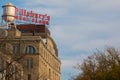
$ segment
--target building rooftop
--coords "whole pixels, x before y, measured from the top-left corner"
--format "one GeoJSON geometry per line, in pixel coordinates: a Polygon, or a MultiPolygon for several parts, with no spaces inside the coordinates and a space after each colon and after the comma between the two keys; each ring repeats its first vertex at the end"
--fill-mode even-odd
{"type": "Polygon", "coordinates": [[[34,33],[32,34],[37,33],[45,33],[50,35],[50,32],[46,26],[44,25],[30,24],[18,24],[20,25],[16,25],[17,29],[21,31],[21,33],[34,33]]]}

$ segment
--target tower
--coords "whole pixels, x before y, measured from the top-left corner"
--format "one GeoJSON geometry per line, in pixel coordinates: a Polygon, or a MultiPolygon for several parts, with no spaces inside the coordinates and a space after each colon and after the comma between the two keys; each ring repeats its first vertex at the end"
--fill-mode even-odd
{"type": "Polygon", "coordinates": [[[14,25],[15,17],[15,11],[16,7],[11,3],[7,3],[6,5],[2,6],[3,10],[3,12],[2,19],[6,22],[7,26],[5,27],[10,28],[16,28],[15,23],[14,25]]]}

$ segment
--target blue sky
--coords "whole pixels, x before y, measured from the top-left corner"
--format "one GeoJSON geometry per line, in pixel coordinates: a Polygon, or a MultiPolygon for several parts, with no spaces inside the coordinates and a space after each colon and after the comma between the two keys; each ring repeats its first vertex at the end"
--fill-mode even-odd
{"type": "MultiPolygon", "coordinates": [[[[0,5],[1,6],[4,4],[8,3],[6,2],[11,2],[15,5],[20,8],[24,8],[28,10],[32,10],[35,12],[42,13],[46,13],[51,16],[51,20],[49,28],[51,32],[52,35],[51,35],[54,39],[58,47],[59,51],[59,55],[62,62],[61,79],[62,80],[67,80],[73,75],[77,75],[75,74],[79,72],[72,67],[74,66],[78,63],[82,63],[83,59],[90,55],[97,49],[103,49],[107,46],[113,46],[117,48],[120,48],[120,6],[120,0],[1,0],[0,5]]],[[[0,11],[1,12],[2,12],[2,8],[0,11]]]]}

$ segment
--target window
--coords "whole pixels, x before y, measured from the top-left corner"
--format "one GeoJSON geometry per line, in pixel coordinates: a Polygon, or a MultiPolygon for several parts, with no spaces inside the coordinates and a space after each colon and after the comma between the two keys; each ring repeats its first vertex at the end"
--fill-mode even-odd
{"type": "Polygon", "coordinates": [[[51,80],[51,69],[49,69],[49,79],[51,80]]]}
{"type": "Polygon", "coordinates": [[[2,72],[3,68],[3,60],[0,56],[0,78],[4,77],[3,76],[3,70],[2,72]]]}
{"type": "Polygon", "coordinates": [[[18,45],[14,45],[13,48],[13,53],[20,53],[20,46],[18,45]]]}
{"type": "Polygon", "coordinates": [[[30,58],[29,63],[30,68],[33,68],[33,59],[31,59],[30,58]]]}
{"type": "Polygon", "coordinates": [[[28,74],[28,80],[31,80],[31,74],[28,74]]]}
{"type": "Polygon", "coordinates": [[[34,47],[32,46],[28,46],[25,48],[25,52],[23,53],[33,54],[37,53],[36,52],[34,47]]]}
{"type": "Polygon", "coordinates": [[[25,31],[23,30],[21,30],[21,33],[25,33],[25,31]]]}
{"type": "Polygon", "coordinates": [[[26,67],[29,68],[29,59],[27,59],[26,62],[26,67]]]}
{"type": "Polygon", "coordinates": [[[6,44],[4,43],[3,42],[0,46],[1,49],[5,49],[6,48],[6,44]]]}
{"type": "Polygon", "coordinates": [[[26,62],[26,67],[29,68],[33,68],[33,59],[27,59],[26,62]]]}

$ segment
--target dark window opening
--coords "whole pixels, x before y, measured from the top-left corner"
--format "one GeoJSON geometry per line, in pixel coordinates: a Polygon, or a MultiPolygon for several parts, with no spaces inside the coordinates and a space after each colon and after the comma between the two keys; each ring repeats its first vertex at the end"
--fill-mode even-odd
{"type": "Polygon", "coordinates": [[[28,74],[28,80],[31,80],[31,74],[28,74]]]}
{"type": "Polygon", "coordinates": [[[14,45],[13,48],[13,53],[20,53],[20,46],[18,45],[14,45]]]}
{"type": "Polygon", "coordinates": [[[27,46],[25,49],[25,52],[23,53],[33,54],[37,53],[36,52],[35,48],[31,46],[27,46]]]}

